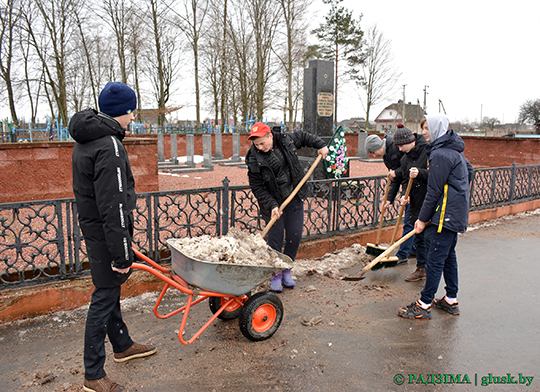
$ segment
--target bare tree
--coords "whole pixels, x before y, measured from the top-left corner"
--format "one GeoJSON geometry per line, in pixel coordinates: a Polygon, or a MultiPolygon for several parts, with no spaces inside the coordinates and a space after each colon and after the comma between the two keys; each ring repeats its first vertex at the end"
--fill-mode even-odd
{"type": "Polygon", "coordinates": [[[520,111],[518,119],[518,122],[522,123],[526,123],[533,124],[536,130],[536,134],[540,134],[540,98],[535,100],[528,100],[520,107],[520,111]]]}
{"type": "Polygon", "coordinates": [[[130,13],[130,8],[124,0],[103,0],[103,8],[105,15],[101,17],[110,27],[113,31],[116,42],[117,53],[122,81],[124,84],[128,84],[127,61],[127,47],[129,39],[129,21],[131,18],[130,13]]]}
{"type": "Polygon", "coordinates": [[[374,106],[388,98],[395,90],[396,83],[401,76],[393,62],[393,56],[391,48],[391,42],[385,38],[375,24],[367,30],[364,43],[365,49],[361,48],[352,55],[353,62],[350,73],[351,77],[365,92],[365,102],[362,100],[366,113],[365,129],[369,128],[370,109],[374,106]],[[361,67],[354,66],[361,63],[361,67]]]}
{"type": "Polygon", "coordinates": [[[92,58],[92,53],[90,53],[90,49],[86,39],[80,15],[75,15],[77,27],[79,32],[83,50],[84,55],[84,59],[87,65],[88,71],[89,80],[93,98],[94,108],[98,109],[98,95],[96,89],[96,84],[94,80],[94,72],[92,58]]]}
{"type": "Polygon", "coordinates": [[[67,75],[69,63],[69,57],[72,53],[73,47],[77,46],[78,41],[73,36],[76,31],[74,20],[74,15],[78,15],[81,4],[75,0],[36,0],[34,3],[40,15],[38,26],[32,24],[27,17],[25,26],[35,50],[38,55],[45,72],[46,80],[46,91],[53,115],[53,99],[58,111],[58,116],[65,125],[68,121],[67,92],[67,75]],[[41,27],[41,31],[35,29],[41,27]]]}
{"type": "Polygon", "coordinates": [[[186,36],[193,52],[194,66],[195,93],[197,129],[200,129],[201,124],[200,115],[200,93],[199,70],[199,43],[202,37],[205,33],[205,20],[208,10],[209,5],[208,0],[183,0],[185,14],[176,13],[179,19],[178,25],[186,36]]]}
{"type": "Polygon", "coordinates": [[[145,39],[146,31],[141,28],[141,18],[134,18],[130,20],[130,31],[131,29],[130,39],[128,45],[131,52],[132,60],[133,75],[135,83],[135,90],[137,95],[138,109],[142,109],[142,97],[140,83],[141,66],[139,62],[141,59],[145,44],[145,39]]]}
{"type": "Polygon", "coordinates": [[[239,110],[243,119],[247,119],[249,115],[253,113],[254,107],[254,84],[255,64],[253,63],[255,48],[255,43],[252,32],[246,21],[247,19],[247,11],[241,2],[233,3],[233,8],[229,20],[228,37],[230,41],[234,60],[234,66],[231,70],[232,78],[236,79],[236,83],[239,93],[239,110]]]}
{"type": "Polygon", "coordinates": [[[484,117],[483,120],[482,125],[486,128],[490,129],[492,132],[496,126],[500,124],[500,120],[496,118],[488,117],[484,117]]]}
{"type": "Polygon", "coordinates": [[[272,74],[271,59],[272,47],[279,20],[279,8],[273,0],[253,0],[244,5],[247,7],[255,42],[256,73],[255,96],[256,113],[257,119],[262,120],[264,112],[269,103],[270,98],[266,97],[267,85],[272,74]]]}
{"type": "Polygon", "coordinates": [[[15,48],[14,48],[17,25],[20,17],[20,11],[16,0],[7,0],[6,4],[0,8],[0,76],[4,82],[6,89],[9,107],[13,123],[18,127],[19,121],[16,112],[12,71],[12,67],[15,55],[15,48]]]}
{"type": "Polygon", "coordinates": [[[295,99],[298,95],[298,91],[294,83],[294,70],[300,66],[303,68],[304,62],[304,54],[306,50],[306,40],[305,31],[307,24],[305,17],[308,7],[312,4],[312,0],[278,0],[281,8],[281,13],[284,21],[285,37],[285,49],[283,54],[279,53],[277,55],[280,61],[286,76],[287,85],[284,111],[288,111],[289,117],[289,131],[293,132],[294,124],[293,118],[295,111],[295,99]]]}
{"type": "Polygon", "coordinates": [[[222,48],[220,60],[220,67],[221,89],[221,132],[223,133],[225,129],[225,125],[227,121],[228,117],[226,113],[225,107],[227,94],[227,72],[228,74],[227,65],[227,61],[226,57],[228,44],[226,44],[227,32],[227,9],[228,1],[224,0],[223,11],[223,22],[221,27],[222,29],[222,37],[221,46],[222,48]]]}
{"type": "Polygon", "coordinates": [[[179,63],[179,44],[177,34],[173,29],[168,17],[158,6],[161,5],[170,9],[166,4],[158,0],[148,0],[149,8],[149,14],[153,37],[153,47],[147,51],[147,60],[149,67],[148,72],[153,85],[158,106],[157,110],[158,118],[158,125],[163,126],[165,122],[165,115],[178,108],[167,108],[166,106],[171,96],[171,91],[179,63]]]}
{"type": "Polygon", "coordinates": [[[31,48],[31,44],[28,39],[28,36],[21,36],[19,42],[20,50],[23,62],[24,79],[23,83],[29,103],[31,114],[30,118],[32,123],[36,123],[36,119],[39,103],[40,94],[44,79],[44,72],[42,68],[31,67],[35,62],[32,57],[31,48]],[[33,76],[35,74],[38,76],[33,76]]]}

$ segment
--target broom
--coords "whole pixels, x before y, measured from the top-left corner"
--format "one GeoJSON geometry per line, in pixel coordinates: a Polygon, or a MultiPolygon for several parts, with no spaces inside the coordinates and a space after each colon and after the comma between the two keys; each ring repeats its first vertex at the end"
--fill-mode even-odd
{"type": "Polygon", "coordinates": [[[366,244],[366,253],[374,256],[378,256],[386,250],[386,247],[379,245],[382,229],[382,225],[384,220],[384,216],[386,209],[386,203],[388,196],[390,181],[390,176],[388,175],[386,184],[382,210],[381,209],[381,214],[379,222],[378,230],[375,244],[369,243],[366,244]]]}
{"type": "Polygon", "coordinates": [[[361,280],[365,278],[365,273],[370,270],[374,270],[373,266],[374,268],[378,264],[380,264],[389,253],[415,234],[417,230],[413,229],[413,230],[392,245],[380,255],[373,260],[361,270],[359,274],[351,276],[344,276],[340,278],[341,280],[352,281],[357,281],[361,280]]]}

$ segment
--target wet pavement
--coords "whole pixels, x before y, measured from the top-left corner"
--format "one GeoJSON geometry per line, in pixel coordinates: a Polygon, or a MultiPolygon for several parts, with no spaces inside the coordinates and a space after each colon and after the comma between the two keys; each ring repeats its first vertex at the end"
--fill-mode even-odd
{"type": "MultiPolygon", "coordinates": [[[[504,391],[540,391],[540,295],[538,282],[540,275],[540,214],[536,211],[480,224],[459,238],[457,247],[460,282],[459,296],[461,315],[453,316],[434,308],[432,320],[405,320],[396,315],[397,308],[417,300],[424,282],[407,283],[402,279],[414,269],[414,259],[407,265],[368,272],[364,281],[349,282],[315,274],[298,277],[296,289],[280,294],[286,312],[283,322],[273,338],[260,342],[251,342],[241,334],[236,320],[214,322],[192,345],[182,345],[177,338],[181,315],[165,320],[157,319],[151,311],[157,295],[149,294],[123,302],[124,315],[132,336],[136,341],[153,343],[159,348],[156,355],[122,364],[113,363],[110,344],[105,368],[110,377],[121,383],[130,391],[401,391],[477,390],[504,391]]],[[[27,321],[0,325],[0,391],[82,391],[83,368],[82,354],[85,308],[71,312],[62,312],[27,321]]],[[[211,314],[205,302],[192,308],[185,338],[207,321],[211,314]]],[[[171,310],[186,298],[182,295],[170,295],[165,300],[171,310]]],[[[359,266],[343,272],[353,274],[361,270],[359,266]]],[[[443,282],[436,297],[444,294],[443,282]]]]}

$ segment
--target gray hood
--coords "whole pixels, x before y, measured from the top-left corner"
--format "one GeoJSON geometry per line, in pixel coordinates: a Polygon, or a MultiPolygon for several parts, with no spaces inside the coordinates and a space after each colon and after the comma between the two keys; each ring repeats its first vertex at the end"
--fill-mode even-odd
{"type": "Polygon", "coordinates": [[[440,137],[447,133],[449,126],[449,119],[444,115],[427,115],[425,116],[427,123],[429,132],[430,142],[432,144],[440,137]]]}

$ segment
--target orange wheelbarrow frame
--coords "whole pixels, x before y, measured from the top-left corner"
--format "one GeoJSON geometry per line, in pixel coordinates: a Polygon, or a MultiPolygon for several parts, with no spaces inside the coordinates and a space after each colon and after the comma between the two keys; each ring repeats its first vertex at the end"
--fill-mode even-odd
{"type": "MultiPolygon", "coordinates": [[[[135,255],[149,265],[134,262],[131,266],[132,269],[139,269],[150,273],[165,282],[164,286],[153,309],[154,314],[157,318],[166,319],[183,312],[182,319],[178,334],[178,340],[186,346],[192,343],[224,312],[233,312],[244,306],[250,298],[247,294],[236,296],[203,289],[199,290],[192,290],[187,282],[175,273],[163,267],[137,250],[133,249],[135,255]],[[191,307],[212,297],[221,298],[221,307],[212,310],[215,314],[188,340],[184,340],[183,336],[191,307]],[[158,310],[167,290],[172,287],[188,295],[187,304],[167,314],[161,314],[158,310]]],[[[241,327],[242,333],[249,339],[254,341],[263,340],[271,336],[276,331],[280,324],[283,316],[283,307],[280,300],[274,293],[263,292],[255,295],[252,299],[259,295],[252,307],[248,306],[251,313],[244,317],[244,328],[241,327]],[[271,332],[265,334],[270,328],[271,332]],[[265,295],[271,297],[267,299],[265,295]]]]}

